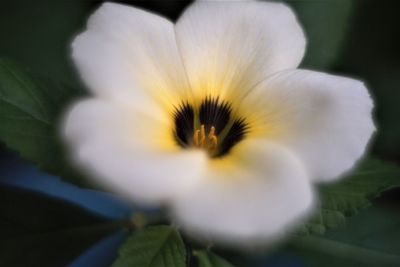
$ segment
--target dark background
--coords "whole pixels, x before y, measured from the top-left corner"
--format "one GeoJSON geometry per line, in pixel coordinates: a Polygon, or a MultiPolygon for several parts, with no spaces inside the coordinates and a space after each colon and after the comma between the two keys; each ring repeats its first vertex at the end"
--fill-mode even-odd
{"type": "MultiPolygon", "coordinates": [[[[375,100],[375,115],[378,131],[370,147],[370,154],[376,157],[400,164],[400,21],[399,17],[400,1],[392,0],[287,0],[298,12],[300,20],[305,27],[306,34],[309,38],[308,53],[301,67],[334,73],[364,80],[375,100]]],[[[63,0],[48,0],[24,1],[0,0],[0,57],[12,59],[40,74],[82,88],[69,57],[69,45],[74,36],[83,29],[88,17],[103,1],[63,0]]],[[[120,1],[164,15],[172,20],[176,20],[189,1],[150,1],[120,1]]],[[[32,167],[0,143],[0,169],[2,173],[18,175],[25,166],[32,167]]],[[[377,205],[389,206],[400,211],[400,189],[391,189],[373,202],[377,205]]]]}

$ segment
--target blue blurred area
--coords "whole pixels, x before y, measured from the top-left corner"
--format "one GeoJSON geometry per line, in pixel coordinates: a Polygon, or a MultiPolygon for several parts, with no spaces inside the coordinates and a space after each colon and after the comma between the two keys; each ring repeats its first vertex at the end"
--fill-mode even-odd
{"type": "Polygon", "coordinates": [[[81,188],[64,182],[59,178],[40,172],[34,166],[23,161],[14,156],[9,156],[0,166],[0,183],[16,186],[40,192],[56,197],[67,200],[71,202],[79,205],[93,212],[108,218],[120,218],[125,216],[129,216],[132,212],[132,207],[115,196],[111,194],[94,190],[81,188]]]}
{"type": "Polygon", "coordinates": [[[251,266],[258,267],[310,267],[304,263],[301,259],[294,255],[290,253],[283,251],[277,251],[277,252],[269,254],[264,255],[259,257],[255,257],[251,262],[251,266]]]}
{"type": "MultiPolygon", "coordinates": [[[[131,206],[111,194],[106,193],[93,190],[80,188],[64,182],[58,178],[38,171],[34,166],[25,162],[8,152],[6,158],[1,154],[0,175],[0,183],[6,184],[32,190],[69,201],[87,209],[92,212],[107,218],[115,219],[132,215],[133,210],[131,206]]],[[[126,233],[118,232],[105,238],[87,250],[70,265],[72,267],[105,267],[110,265],[117,255],[118,248],[126,237],[126,233]]]]}
{"type": "Polygon", "coordinates": [[[110,266],[116,258],[118,248],[126,238],[126,233],[121,231],[110,236],[104,239],[86,251],[72,263],[67,267],[89,267],[93,266],[95,267],[110,266]]]}

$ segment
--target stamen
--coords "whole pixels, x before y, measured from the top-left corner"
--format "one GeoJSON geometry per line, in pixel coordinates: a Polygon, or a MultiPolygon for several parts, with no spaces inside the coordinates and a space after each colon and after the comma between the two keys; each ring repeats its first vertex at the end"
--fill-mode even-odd
{"type": "Polygon", "coordinates": [[[199,140],[200,130],[196,130],[193,137],[193,142],[196,147],[199,147],[199,140]]]}
{"type": "Polygon", "coordinates": [[[210,149],[214,150],[217,146],[218,142],[218,140],[217,136],[214,135],[210,137],[211,141],[210,149]]]}
{"type": "Polygon", "coordinates": [[[202,124],[199,129],[195,130],[193,137],[193,145],[196,147],[205,149],[209,151],[212,151],[216,149],[218,144],[218,139],[215,133],[215,128],[213,125],[211,128],[208,134],[209,135],[206,135],[205,126],[206,125],[202,124]]]}
{"type": "Polygon", "coordinates": [[[207,96],[201,103],[199,107],[195,107],[188,102],[183,102],[177,106],[172,114],[175,126],[173,132],[174,137],[178,145],[183,148],[187,148],[194,147],[206,150],[211,158],[216,158],[224,156],[230,151],[232,147],[242,140],[250,129],[244,118],[238,117],[232,113],[232,107],[230,103],[222,100],[218,97],[207,96]]]}
{"type": "Polygon", "coordinates": [[[200,133],[200,143],[201,147],[204,147],[205,145],[205,128],[204,123],[202,126],[201,124],[200,133]]]}
{"type": "Polygon", "coordinates": [[[209,133],[208,138],[212,138],[215,134],[215,128],[216,127],[212,126],[209,133]]]}

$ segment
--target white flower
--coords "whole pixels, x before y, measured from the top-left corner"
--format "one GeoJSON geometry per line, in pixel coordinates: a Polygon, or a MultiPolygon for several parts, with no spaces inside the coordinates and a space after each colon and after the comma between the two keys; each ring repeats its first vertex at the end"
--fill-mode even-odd
{"type": "Polygon", "coordinates": [[[313,205],[312,183],[320,181],[332,181],[351,168],[362,155],[374,130],[371,114],[373,103],[363,83],[352,79],[297,68],[304,54],[306,41],[301,28],[292,11],[285,4],[253,1],[213,2],[200,1],[189,6],[175,25],[164,18],[129,6],[105,3],[90,17],[86,31],[77,36],[73,44],[73,58],[83,79],[91,90],[92,97],[76,103],[68,112],[64,127],[64,134],[70,145],[75,160],[97,180],[135,201],[146,204],[167,204],[175,221],[190,233],[235,244],[259,241],[271,242],[280,236],[308,214],[313,205]]]}

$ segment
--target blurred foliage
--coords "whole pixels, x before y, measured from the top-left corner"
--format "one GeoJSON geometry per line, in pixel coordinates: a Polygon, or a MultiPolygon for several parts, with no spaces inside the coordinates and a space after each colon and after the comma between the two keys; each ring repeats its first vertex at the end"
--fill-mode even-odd
{"type": "Polygon", "coordinates": [[[126,241],[121,247],[119,251],[119,256],[116,261],[111,267],[131,267],[135,266],[146,267],[186,267],[186,249],[181,237],[177,230],[171,226],[151,226],[146,228],[135,231],[126,241]]]}
{"type": "Polygon", "coordinates": [[[68,181],[81,185],[86,184],[84,182],[68,163],[65,152],[59,139],[59,123],[62,113],[69,103],[77,97],[82,95],[83,93],[73,87],[66,86],[51,80],[39,79],[24,68],[20,66],[12,61],[0,59],[0,138],[7,146],[15,150],[24,158],[28,159],[33,162],[41,169],[57,176],[60,176],[68,181]]]}
{"type": "Polygon", "coordinates": [[[393,267],[400,266],[400,227],[400,215],[397,211],[381,207],[372,207],[345,221],[347,226],[329,231],[323,236],[311,236],[292,241],[290,247],[290,251],[297,255],[302,257],[312,267],[318,267],[322,266],[331,267],[341,266],[350,267],[373,267],[377,266],[388,267],[393,267]]]}
{"type": "Polygon", "coordinates": [[[338,59],[338,55],[341,51],[346,40],[345,37],[348,32],[349,20],[352,13],[355,1],[349,0],[327,0],[315,1],[293,0],[285,0],[295,11],[299,21],[304,27],[307,40],[307,45],[305,57],[302,62],[301,67],[309,69],[320,70],[325,70],[330,68],[338,59]]]}
{"type": "Polygon", "coordinates": [[[0,208],[1,212],[0,221],[0,266],[13,266],[46,267],[65,266],[86,249],[106,236],[122,228],[120,223],[99,217],[80,207],[52,197],[23,189],[0,185],[0,208]]]}
{"type": "Polygon", "coordinates": [[[400,163],[400,125],[399,121],[400,111],[400,48],[400,32],[398,12],[400,8],[400,2],[391,0],[374,1],[372,0],[351,0],[356,3],[355,10],[356,11],[349,24],[349,31],[343,48],[343,52],[339,55],[334,70],[343,74],[357,77],[365,81],[375,101],[375,105],[376,123],[378,127],[377,134],[372,147],[372,152],[382,157],[400,163]]]}
{"type": "Polygon", "coordinates": [[[400,168],[396,165],[388,163],[372,158],[368,158],[363,160],[356,170],[351,172],[340,181],[336,183],[320,186],[319,195],[320,202],[318,211],[314,217],[307,223],[303,233],[314,233],[323,234],[327,229],[345,225],[346,217],[354,215],[360,210],[369,206],[371,203],[372,198],[376,197],[381,193],[389,188],[400,186],[400,168]]]}
{"type": "Polygon", "coordinates": [[[70,44],[75,34],[79,32],[86,21],[86,18],[90,11],[91,1],[69,0],[51,1],[53,0],[37,0],[33,1],[15,0],[2,0],[0,3],[0,41],[0,56],[10,58],[17,61],[41,74],[60,82],[77,83],[77,77],[70,61],[70,44]]]}
{"type": "Polygon", "coordinates": [[[194,256],[198,258],[199,266],[200,267],[234,267],[233,265],[226,261],[226,260],[211,252],[209,251],[204,250],[200,251],[194,251],[194,256]]]}

